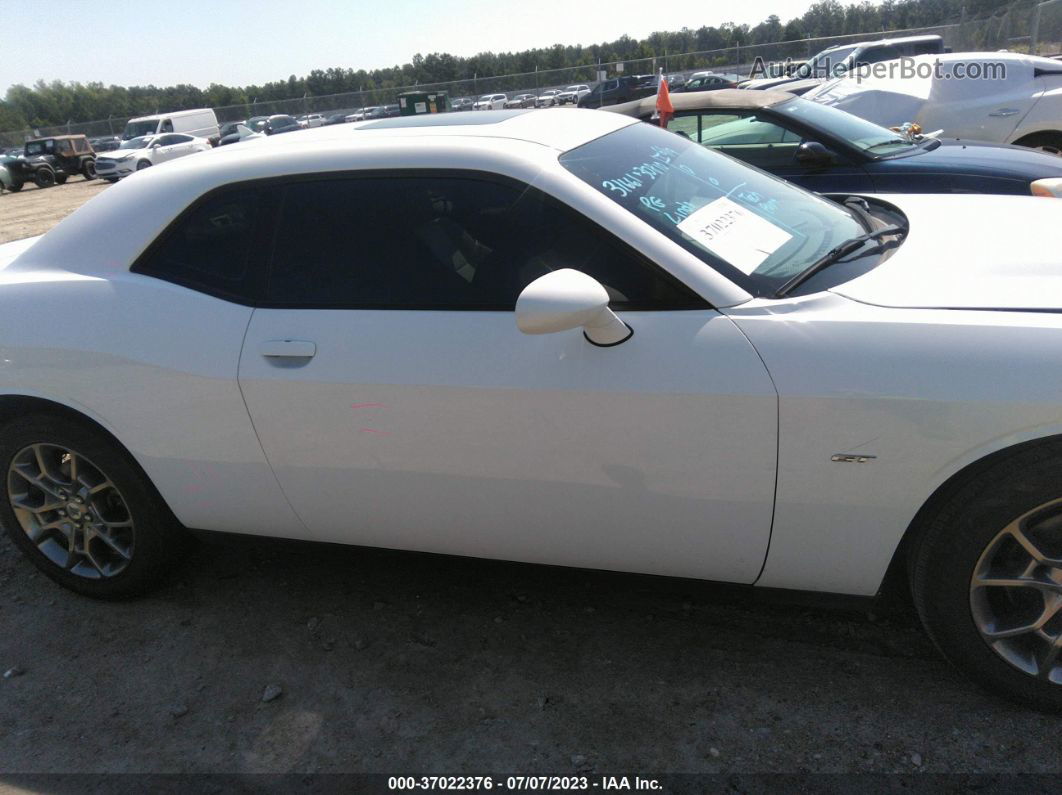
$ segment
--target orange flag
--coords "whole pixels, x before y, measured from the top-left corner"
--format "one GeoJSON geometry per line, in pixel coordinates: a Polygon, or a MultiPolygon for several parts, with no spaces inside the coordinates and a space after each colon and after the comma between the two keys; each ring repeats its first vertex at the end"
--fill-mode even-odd
{"type": "Polygon", "coordinates": [[[674,109],[670,99],[668,84],[665,76],[661,74],[658,88],[656,106],[659,118],[659,123],[661,127],[666,128],[670,119],[674,114],[674,109]]]}

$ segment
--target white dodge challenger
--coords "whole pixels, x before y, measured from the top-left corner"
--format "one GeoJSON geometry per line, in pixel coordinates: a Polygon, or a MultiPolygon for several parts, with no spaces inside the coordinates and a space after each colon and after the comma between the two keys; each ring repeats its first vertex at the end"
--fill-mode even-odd
{"type": "Polygon", "coordinates": [[[391,119],[282,136],[253,147],[228,147],[140,173],[100,194],[41,238],[0,248],[0,521],[25,555],[58,583],[87,595],[112,598],[144,590],[176,558],[186,529],[236,532],[716,580],[766,587],[874,596],[890,573],[905,573],[926,628],[946,656],[983,686],[1043,709],[1062,707],[1062,202],[1037,198],[959,195],[822,198],[658,128],[611,113],[524,111],[391,119]]]}

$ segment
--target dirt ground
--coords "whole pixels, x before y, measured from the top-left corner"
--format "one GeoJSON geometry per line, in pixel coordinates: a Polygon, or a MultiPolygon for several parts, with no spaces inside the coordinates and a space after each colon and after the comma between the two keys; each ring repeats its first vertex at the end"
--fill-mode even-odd
{"type": "Polygon", "coordinates": [[[913,619],[801,607],[785,601],[752,599],[747,591],[685,581],[269,540],[212,538],[199,545],[172,579],[147,598],[121,603],[97,603],[63,591],[33,569],[4,536],[0,544],[0,669],[20,671],[0,681],[0,770],[13,773],[68,772],[482,774],[791,773],[1059,773],[1059,718],[1030,712],[990,697],[967,682],[940,658],[913,619]]]}
{"type": "Polygon", "coordinates": [[[109,186],[104,180],[85,181],[82,177],[72,177],[65,185],[42,189],[27,183],[19,193],[4,192],[0,197],[0,244],[42,234],[95,195],[109,186]]]}

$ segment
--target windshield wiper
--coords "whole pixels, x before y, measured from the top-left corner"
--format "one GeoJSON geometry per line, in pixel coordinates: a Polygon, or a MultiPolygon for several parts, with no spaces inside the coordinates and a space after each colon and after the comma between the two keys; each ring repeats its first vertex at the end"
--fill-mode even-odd
{"type": "Polygon", "coordinates": [[[891,225],[847,240],[837,245],[805,269],[777,289],[773,295],[777,298],[781,298],[814,276],[860,248],[868,241],[891,235],[905,233],[904,227],[891,225]]]}

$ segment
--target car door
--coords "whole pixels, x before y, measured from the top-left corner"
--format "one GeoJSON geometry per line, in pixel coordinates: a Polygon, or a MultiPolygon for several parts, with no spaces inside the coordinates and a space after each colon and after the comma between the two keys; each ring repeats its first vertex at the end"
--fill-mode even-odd
{"type": "Polygon", "coordinates": [[[457,172],[397,173],[300,181],[285,185],[268,289],[247,330],[239,371],[240,386],[263,447],[292,507],[319,540],[548,563],[753,582],[764,559],[771,523],[776,453],[776,396],[764,365],[732,321],[592,222],[523,184],[457,172]],[[635,335],[617,347],[597,348],[577,332],[529,336],[517,331],[513,309],[518,291],[538,276],[561,267],[573,267],[600,279],[635,335]]]}
{"type": "Polygon", "coordinates": [[[926,132],[944,130],[944,136],[1005,143],[1043,93],[1045,85],[1035,79],[1033,67],[1027,62],[1012,59],[994,62],[987,53],[983,58],[966,61],[939,62],[940,76],[934,79],[928,100],[919,115],[919,121],[926,132]],[[979,77],[973,77],[973,70],[978,70],[979,77]]]}

